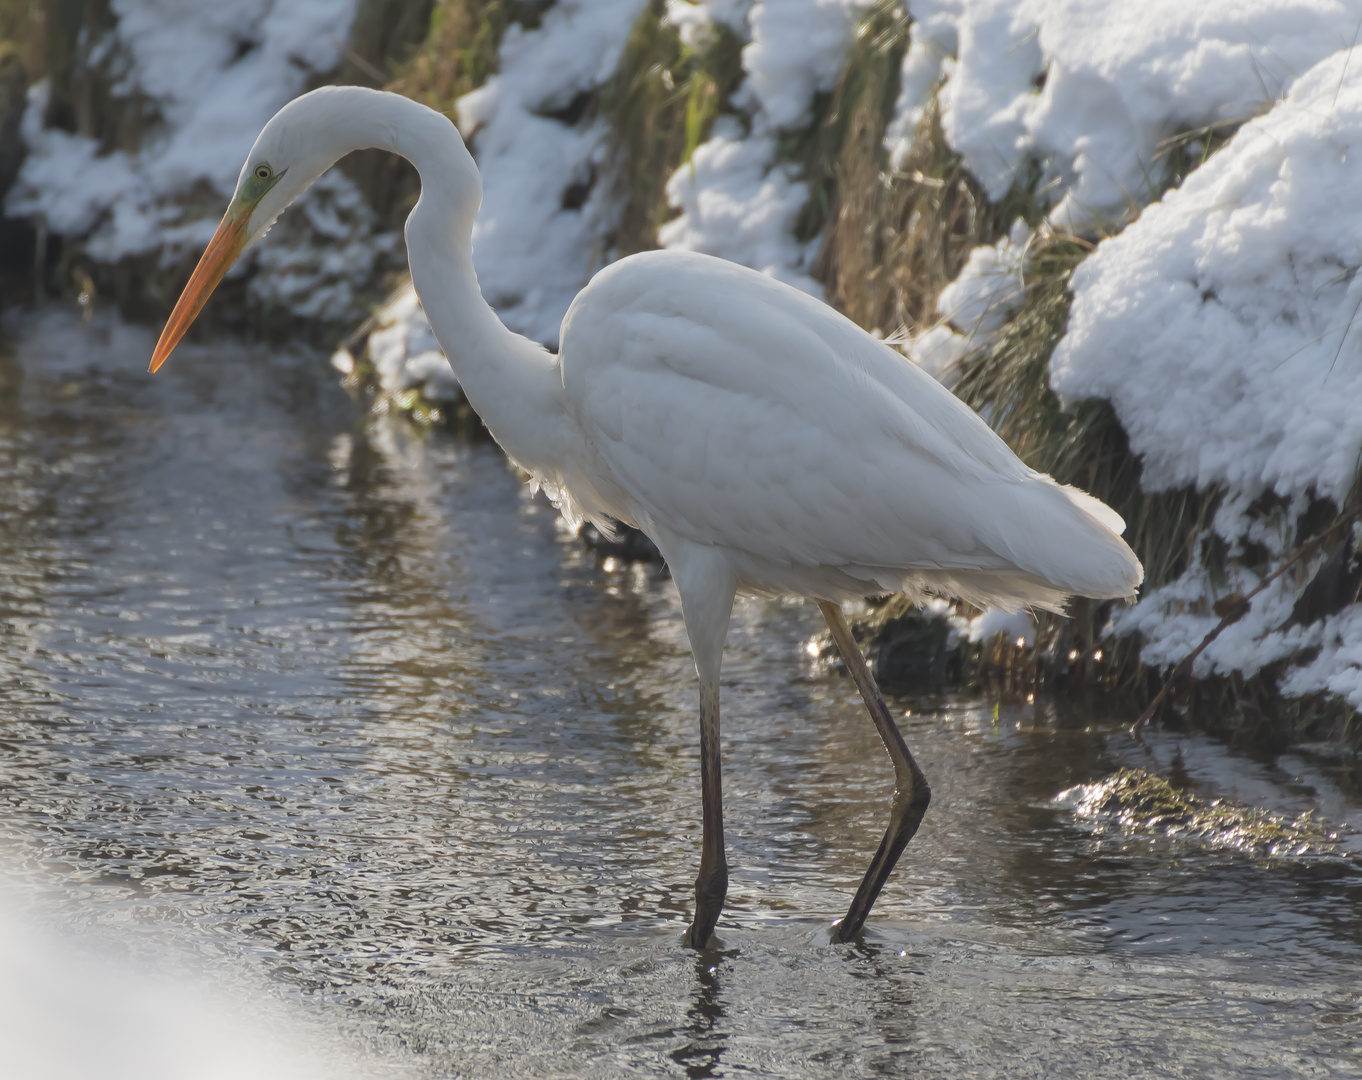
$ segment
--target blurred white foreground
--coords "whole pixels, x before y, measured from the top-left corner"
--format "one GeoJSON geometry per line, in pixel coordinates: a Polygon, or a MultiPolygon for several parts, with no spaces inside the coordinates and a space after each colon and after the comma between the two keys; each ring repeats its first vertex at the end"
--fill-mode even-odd
{"type": "Polygon", "coordinates": [[[209,987],[184,976],[153,975],[103,954],[88,944],[62,938],[25,920],[11,903],[0,902],[0,1077],[4,1080],[121,1080],[126,1077],[141,1080],[301,1080],[324,1077],[333,1080],[363,1075],[341,1047],[324,1047],[322,1033],[275,1002],[240,991],[209,987]]]}

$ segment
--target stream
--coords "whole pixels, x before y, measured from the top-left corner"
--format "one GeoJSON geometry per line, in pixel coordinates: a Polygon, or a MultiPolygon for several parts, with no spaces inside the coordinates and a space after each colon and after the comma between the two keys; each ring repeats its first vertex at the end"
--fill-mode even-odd
{"type": "Polygon", "coordinates": [[[427,1077],[1362,1077],[1362,871],[1181,842],[1135,830],[1095,830],[1055,796],[1130,764],[1191,787],[1292,814],[1312,808],[1351,837],[1362,830],[1362,793],[1322,747],[1257,761],[1202,735],[1154,731],[1137,744],[1117,719],[1062,700],[1000,705],[988,697],[889,698],[935,797],[857,945],[828,942],[883,830],[893,773],[851,683],[813,656],[820,614],[802,601],[739,600],[723,669],[724,776],[731,883],[716,950],[700,955],[682,947],[700,847],[697,694],[676,592],[661,569],[595,558],[516,477],[495,445],[369,413],[338,386],[323,354],[296,346],[184,345],[156,378],[145,374],[153,333],[100,315],[87,322],[56,309],[6,319],[0,351],[0,857],[8,884],[46,928],[131,958],[168,957],[206,980],[240,979],[336,1040],[361,1074],[427,1077]]]}

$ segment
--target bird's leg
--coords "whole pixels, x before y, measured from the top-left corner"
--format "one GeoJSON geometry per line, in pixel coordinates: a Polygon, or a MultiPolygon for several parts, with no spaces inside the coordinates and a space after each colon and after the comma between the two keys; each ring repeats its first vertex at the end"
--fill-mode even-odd
{"type": "Polygon", "coordinates": [[[702,856],[695,891],[696,902],[694,919],[688,935],[689,944],[695,949],[703,949],[709,940],[722,910],[727,891],[728,877],[723,827],[719,719],[719,687],[717,679],[701,684],[700,746],[702,797],[702,856]]]}
{"type": "Polygon", "coordinates": [[[930,802],[930,788],[893,720],[848,626],[840,605],[821,601],[819,606],[831,631],[833,639],[869,711],[894,766],[896,783],[888,828],[845,917],[836,925],[835,938],[841,942],[849,941],[859,933],[884,884],[903,851],[916,832],[930,802]]]}
{"type": "Polygon", "coordinates": [[[720,677],[723,648],[735,595],[736,578],[725,557],[715,548],[669,539],[664,535],[659,543],[676,582],[699,681],[700,697],[700,745],[702,800],[702,854],[696,885],[695,917],[687,935],[687,943],[699,950],[707,946],[724,904],[729,878],[724,846],[720,753],[720,677]]]}

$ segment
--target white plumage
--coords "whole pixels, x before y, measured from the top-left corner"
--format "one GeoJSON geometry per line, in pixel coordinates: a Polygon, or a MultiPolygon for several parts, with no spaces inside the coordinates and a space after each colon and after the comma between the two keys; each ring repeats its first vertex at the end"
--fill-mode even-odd
{"type": "Polygon", "coordinates": [[[1139,563],[1117,535],[1124,525],[1103,503],[1025,467],[981,418],[915,365],[813,297],[746,268],[693,253],[649,252],[621,260],[597,275],[575,301],[564,320],[560,358],[564,403],[582,446],[575,470],[585,473],[580,507],[594,517],[613,517],[670,540],[718,547],[732,563],[742,590],[763,593],[792,593],[837,601],[879,592],[936,592],[1011,610],[1025,604],[1058,610],[1068,594],[1108,597],[1131,595],[1141,579],[1139,563]]]}
{"type": "Polygon", "coordinates": [[[379,147],[407,156],[421,173],[422,194],[405,230],[414,285],[470,402],[511,457],[535,478],[569,517],[637,525],[659,545],[676,580],[700,680],[704,837],[691,944],[703,948],[718,918],[726,886],[718,754],[720,660],[735,591],[804,595],[818,600],[894,762],[899,788],[889,831],[837,936],[855,934],[927,806],[930,792],[871,680],[837,604],[870,593],[940,594],[1014,610],[1023,605],[1061,611],[1066,596],[1121,597],[1133,594],[1143,575],[1138,560],[1119,536],[1124,524],[1103,503],[1027,468],[977,415],[911,362],[814,298],[756,272],[696,253],[650,252],[622,259],[598,274],[574,301],[563,323],[559,357],[506,329],[479,292],[469,239],[482,188],[474,162],[448,119],[400,96],[355,88],[327,88],[294,100],[267,124],[243,168],[236,195],[158,343],[151,370],[163,363],[232,261],[319,175],[350,150],[379,147]]]}

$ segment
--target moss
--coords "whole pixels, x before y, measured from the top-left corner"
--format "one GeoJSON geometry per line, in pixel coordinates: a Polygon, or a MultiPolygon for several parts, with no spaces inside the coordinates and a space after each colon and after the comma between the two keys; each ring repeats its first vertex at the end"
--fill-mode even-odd
{"type": "Polygon", "coordinates": [[[1262,856],[1338,855],[1339,835],[1308,812],[1292,817],[1224,799],[1207,799],[1177,789],[1164,780],[1139,768],[1124,768],[1098,782],[1081,787],[1076,811],[1081,817],[1110,819],[1126,829],[1179,837],[1262,856]]]}
{"type": "Polygon", "coordinates": [[[611,168],[616,222],[610,245],[618,256],[656,247],[658,229],[671,213],[664,193],[667,181],[705,138],[742,78],[741,43],[727,27],[716,25],[706,46],[698,51],[683,45],[677,30],[666,21],[664,0],[650,0],[633,26],[612,79],[602,92],[600,106],[610,122],[612,154],[611,168]]]}

